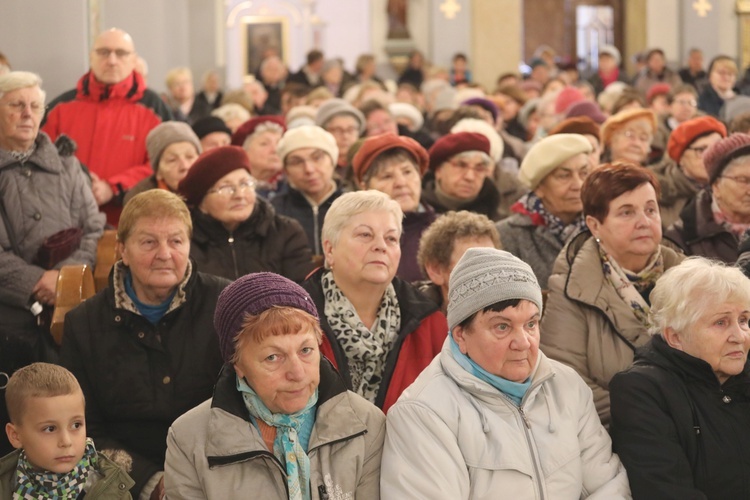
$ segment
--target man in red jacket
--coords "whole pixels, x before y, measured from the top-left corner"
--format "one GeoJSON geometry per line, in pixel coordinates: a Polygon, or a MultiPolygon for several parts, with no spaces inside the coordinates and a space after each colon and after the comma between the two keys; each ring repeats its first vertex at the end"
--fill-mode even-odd
{"type": "Polygon", "coordinates": [[[153,173],[148,161],[145,139],[149,131],[163,121],[172,120],[171,112],[155,92],[147,89],[142,76],[134,70],[137,57],[132,39],[126,32],[114,28],[101,33],[96,39],[90,53],[90,71],[79,80],[76,88],[60,95],[50,105],[43,129],[53,141],[62,133],[70,137],[77,143],[76,157],[91,171],[93,195],[110,224],[117,225],[125,192],[142,179],[153,173]]]}

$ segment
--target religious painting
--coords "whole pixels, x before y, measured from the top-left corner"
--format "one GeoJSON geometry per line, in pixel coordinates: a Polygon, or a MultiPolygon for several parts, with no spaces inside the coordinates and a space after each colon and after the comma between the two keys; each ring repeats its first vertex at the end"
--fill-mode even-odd
{"type": "Polygon", "coordinates": [[[241,19],[242,53],[245,74],[256,74],[263,59],[270,55],[277,55],[288,66],[289,48],[289,34],[288,19],[284,17],[260,16],[246,16],[241,19]]]}

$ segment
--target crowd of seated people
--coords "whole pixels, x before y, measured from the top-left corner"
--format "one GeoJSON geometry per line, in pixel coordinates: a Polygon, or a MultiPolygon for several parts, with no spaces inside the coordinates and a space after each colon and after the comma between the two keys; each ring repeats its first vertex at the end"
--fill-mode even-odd
{"type": "Polygon", "coordinates": [[[741,498],[750,469],[742,460],[750,405],[750,282],[738,267],[750,265],[750,109],[734,58],[719,54],[704,71],[701,50],[691,49],[687,66],[678,71],[659,47],[645,52],[639,73],[627,76],[617,47],[601,46],[596,71],[582,75],[546,46],[537,49],[528,74],[503,74],[492,89],[475,82],[469,57],[457,52],[450,68],[439,68],[415,50],[397,82],[380,77],[375,55],[363,54],[350,74],[343,61],[313,49],[301,68],[289,68],[271,52],[237,89],[223,88],[217,71],[206,72],[198,89],[190,67],[169,70],[161,96],[148,88],[131,35],[113,28],[93,39],[88,71],[71,90],[48,100],[40,77],[0,56],[0,386],[0,421],[7,431],[0,441],[0,465],[0,498],[81,497],[117,480],[120,498],[232,498],[241,487],[279,499],[396,498],[741,498]],[[50,334],[49,318],[58,300],[60,268],[74,264],[110,266],[108,286],[67,313],[59,346],[50,334]],[[97,243],[106,227],[117,232],[116,262],[97,261],[97,243]],[[51,444],[41,448],[32,435],[38,424],[51,444]]]}

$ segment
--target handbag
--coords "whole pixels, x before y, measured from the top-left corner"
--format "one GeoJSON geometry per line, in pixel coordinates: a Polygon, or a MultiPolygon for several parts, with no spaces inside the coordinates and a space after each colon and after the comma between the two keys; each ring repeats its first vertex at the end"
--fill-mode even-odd
{"type": "Polygon", "coordinates": [[[40,247],[34,260],[35,264],[48,270],[53,269],[56,265],[69,257],[79,248],[83,234],[82,228],[75,227],[61,230],[46,238],[40,247]]]}

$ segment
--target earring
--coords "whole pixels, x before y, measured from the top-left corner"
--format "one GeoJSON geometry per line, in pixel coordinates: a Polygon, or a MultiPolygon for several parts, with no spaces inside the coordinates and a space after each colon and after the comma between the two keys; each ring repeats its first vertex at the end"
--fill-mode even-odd
{"type": "Polygon", "coordinates": [[[597,244],[601,244],[601,241],[599,237],[595,237],[595,240],[597,244]]]}

